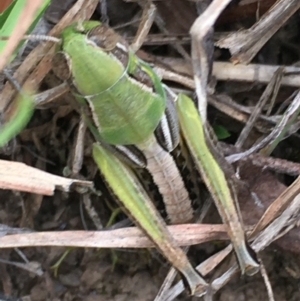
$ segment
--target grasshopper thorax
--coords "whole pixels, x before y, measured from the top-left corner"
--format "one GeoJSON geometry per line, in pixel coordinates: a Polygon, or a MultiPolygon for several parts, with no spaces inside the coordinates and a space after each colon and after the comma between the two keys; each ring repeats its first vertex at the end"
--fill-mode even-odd
{"type": "Polygon", "coordinates": [[[146,141],[154,132],[164,112],[166,105],[165,94],[158,77],[147,64],[132,56],[125,45],[116,38],[116,33],[97,22],[90,21],[72,25],[63,30],[61,37],[60,51],[53,62],[57,61],[53,67],[54,72],[61,78],[69,83],[75,95],[85,100],[89,107],[94,124],[101,137],[107,144],[118,145],[135,145],[146,141]],[[135,79],[139,72],[148,76],[153,87],[146,86],[135,79]],[[108,52],[108,48],[113,49],[108,52]]]}

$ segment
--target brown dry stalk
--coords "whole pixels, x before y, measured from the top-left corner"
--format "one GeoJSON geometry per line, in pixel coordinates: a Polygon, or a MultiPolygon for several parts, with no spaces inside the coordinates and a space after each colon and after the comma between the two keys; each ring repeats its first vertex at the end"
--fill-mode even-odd
{"type": "MultiPolygon", "coordinates": [[[[0,237],[0,242],[1,248],[27,247],[48,246],[61,246],[107,248],[152,248],[156,247],[150,239],[139,228],[133,227],[113,230],[101,231],[64,231],[23,233],[21,234],[8,235],[0,237]]],[[[185,246],[198,244],[215,240],[229,240],[225,225],[197,224],[186,224],[182,225],[173,225],[167,227],[175,241],[175,246],[185,246]]]]}

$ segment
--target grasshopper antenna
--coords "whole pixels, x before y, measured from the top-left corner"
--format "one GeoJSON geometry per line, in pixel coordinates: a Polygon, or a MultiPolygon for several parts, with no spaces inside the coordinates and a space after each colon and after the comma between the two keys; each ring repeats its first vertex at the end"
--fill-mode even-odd
{"type": "MultiPolygon", "coordinates": [[[[61,42],[61,39],[52,36],[42,35],[24,35],[23,38],[23,40],[30,40],[47,41],[51,41],[57,43],[61,42]]],[[[2,36],[1,35],[0,40],[4,40],[4,41],[9,39],[9,37],[7,36],[2,36]]]]}

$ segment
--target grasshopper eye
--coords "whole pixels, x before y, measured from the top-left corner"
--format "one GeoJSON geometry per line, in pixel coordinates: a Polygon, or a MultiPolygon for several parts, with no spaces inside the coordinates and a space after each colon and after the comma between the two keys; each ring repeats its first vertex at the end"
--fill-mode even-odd
{"type": "Polygon", "coordinates": [[[99,47],[103,48],[104,50],[109,51],[113,50],[116,46],[118,42],[119,39],[115,32],[110,28],[102,24],[103,25],[96,26],[89,31],[87,35],[87,38],[93,42],[99,47]]]}
{"type": "Polygon", "coordinates": [[[71,76],[71,61],[68,55],[64,52],[57,52],[54,56],[52,60],[52,69],[55,75],[62,80],[66,80],[70,78],[71,76]]]}

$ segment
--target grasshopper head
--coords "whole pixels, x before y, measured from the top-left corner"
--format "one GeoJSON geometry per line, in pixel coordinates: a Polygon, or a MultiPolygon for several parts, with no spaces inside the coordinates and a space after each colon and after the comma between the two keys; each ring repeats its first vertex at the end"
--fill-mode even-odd
{"type": "Polygon", "coordinates": [[[99,47],[108,52],[114,49],[115,49],[116,45],[122,40],[119,35],[116,34],[112,29],[107,26],[103,24],[99,24],[101,25],[96,26],[89,30],[88,34],[87,35],[88,39],[93,42],[99,47]]]}
{"type": "Polygon", "coordinates": [[[79,34],[85,35],[91,30],[96,27],[101,26],[101,23],[97,21],[79,21],[72,24],[64,29],[61,34],[62,41],[59,47],[58,51],[54,56],[52,60],[52,69],[56,76],[62,80],[66,80],[70,79],[72,74],[72,70],[71,61],[69,55],[64,51],[64,45],[75,36],[79,34]]]}

